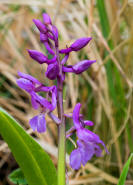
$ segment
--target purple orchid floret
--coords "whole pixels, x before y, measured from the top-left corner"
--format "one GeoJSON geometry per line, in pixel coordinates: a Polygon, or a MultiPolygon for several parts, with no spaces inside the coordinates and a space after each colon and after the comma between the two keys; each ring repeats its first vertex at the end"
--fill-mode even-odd
{"type": "Polygon", "coordinates": [[[48,65],[46,73],[45,72],[46,77],[50,79],[51,80],[52,80],[56,79],[59,73],[59,67],[57,63],[53,63],[53,64],[48,65]]]}
{"type": "Polygon", "coordinates": [[[69,45],[71,46],[65,49],[61,49],[59,52],[62,54],[66,54],[73,51],[78,51],[84,47],[89,43],[92,38],[90,37],[86,38],[81,38],[77,40],[71,45],[69,45]]]}
{"type": "Polygon", "coordinates": [[[40,32],[45,34],[46,32],[47,34],[47,29],[45,25],[39,20],[37,19],[33,19],[33,21],[36,26],[40,32]]]}
{"type": "MultiPolygon", "coordinates": [[[[31,103],[33,108],[37,110],[38,109],[40,108],[41,110],[41,114],[38,115],[31,119],[30,121],[31,129],[32,127],[34,131],[35,130],[37,129],[38,132],[43,132],[46,130],[45,121],[45,114],[48,113],[52,112],[56,107],[57,101],[57,91],[56,86],[47,87],[45,86],[35,78],[30,75],[24,73],[18,72],[18,74],[20,77],[20,79],[17,79],[17,83],[19,87],[23,89],[29,93],[31,97],[31,103]],[[50,100],[41,96],[36,93],[38,92],[42,92],[40,91],[48,93],[47,94],[47,96],[50,100]]],[[[53,116],[54,118],[54,115],[53,116]]]]}
{"type": "Polygon", "coordinates": [[[62,68],[63,72],[71,72],[76,74],[80,74],[88,69],[92,64],[96,62],[96,60],[85,60],[81,61],[76,64],[72,66],[73,65],[69,66],[63,66],[63,70],[62,68]]]}
{"type": "Polygon", "coordinates": [[[30,92],[35,90],[37,86],[41,86],[41,83],[35,78],[30,75],[19,72],[18,73],[19,77],[20,75],[20,79],[17,79],[17,83],[19,87],[25,90],[30,93],[30,92]]]}
{"type": "Polygon", "coordinates": [[[47,131],[46,130],[46,124],[45,115],[44,114],[40,114],[34,117],[29,121],[30,125],[34,132],[36,130],[40,133],[47,131]]]}
{"type": "Polygon", "coordinates": [[[51,18],[50,17],[47,13],[43,13],[42,15],[43,17],[43,21],[45,25],[52,24],[51,18]]]}
{"type": "Polygon", "coordinates": [[[42,53],[35,50],[28,50],[28,52],[31,58],[35,60],[36,61],[41,64],[45,63],[50,64],[55,62],[56,60],[56,56],[55,56],[51,59],[49,59],[42,53]]]}
{"type": "Polygon", "coordinates": [[[108,153],[108,151],[106,147],[105,146],[104,142],[101,140],[100,140],[99,136],[89,130],[85,128],[85,125],[92,126],[93,124],[93,122],[85,120],[87,121],[84,121],[82,117],[81,115],[80,117],[80,111],[81,105],[79,102],[75,107],[73,111],[73,120],[77,135],[78,138],[77,143],[78,148],[73,151],[72,152],[70,156],[70,164],[73,169],[78,170],[81,166],[81,164],[85,165],[88,161],[89,160],[91,159],[93,155],[96,155],[98,157],[102,156],[102,151],[99,145],[100,143],[104,147],[106,152],[108,153]]]}

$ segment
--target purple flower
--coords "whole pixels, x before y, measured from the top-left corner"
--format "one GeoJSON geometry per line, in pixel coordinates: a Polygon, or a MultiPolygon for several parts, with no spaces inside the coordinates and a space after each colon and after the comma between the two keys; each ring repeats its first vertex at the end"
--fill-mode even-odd
{"type": "Polygon", "coordinates": [[[102,151],[99,145],[100,143],[104,147],[106,152],[108,153],[108,151],[106,147],[105,146],[104,142],[101,140],[100,140],[99,136],[89,130],[85,128],[85,124],[86,125],[92,126],[94,124],[90,121],[84,121],[82,115],[80,115],[80,111],[81,105],[79,102],[75,107],[73,111],[73,120],[77,135],[78,139],[77,142],[78,148],[73,151],[72,152],[70,156],[70,164],[72,168],[76,170],[80,168],[81,164],[85,165],[88,161],[89,160],[91,159],[94,154],[98,157],[102,156],[102,151]],[[78,156],[76,159],[76,155],[78,156]],[[76,162],[77,160],[77,164],[76,162]]]}
{"type": "Polygon", "coordinates": [[[48,66],[47,70],[45,74],[48,78],[52,80],[56,79],[59,73],[59,67],[57,62],[49,65],[48,66]]]}
{"type": "Polygon", "coordinates": [[[73,65],[67,66],[63,66],[62,70],[64,71],[62,72],[71,72],[77,74],[79,74],[87,70],[91,65],[92,64],[96,62],[96,60],[85,60],[81,61],[76,64],[72,66],[73,65]]]}
{"type": "Polygon", "coordinates": [[[46,32],[47,34],[47,29],[45,25],[39,20],[37,19],[33,19],[33,21],[40,32],[45,34],[46,32]]]}
{"type": "Polygon", "coordinates": [[[49,15],[45,13],[43,13],[43,21],[45,25],[52,24],[52,23],[51,19],[49,15]]]}
{"type": "Polygon", "coordinates": [[[46,130],[46,124],[45,115],[44,114],[40,114],[36,116],[29,120],[31,121],[29,121],[31,128],[35,131],[36,130],[40,133],[47,131],[46,130]]]}
{"type": "Polygon", "coordinates": [[[31,58],[35,60],[39,63],[41,64],[45,63],[50,64],[55,62],[56,60],[56,56],[55,56],[51,59],[49,59],[42,53],[38,51],[34,50],[28,50],[28,52],[31,58]]]}
{"type": "Polygon", "coordinates": [[[17,79],[17,83],[19,87],[27,91],[28,92],[34,91],[36,88],[37,87],[41,85],[42,85],[38,80],[30,75],[19,72],[18,73],[19,77],[20,75],[20,79],[17,79]]]}
{"type": "Polygon", "coordinates": [[[84,47],[89,43],[92,38],[90,37],[86,38],[81,38],[77,40],[71,45],[70,46],[70,47],[65,49],[61,49],[59,52],[62,54],[66,53],[64,54],[66,54],[72,51],[78,51],[84,47]]]}

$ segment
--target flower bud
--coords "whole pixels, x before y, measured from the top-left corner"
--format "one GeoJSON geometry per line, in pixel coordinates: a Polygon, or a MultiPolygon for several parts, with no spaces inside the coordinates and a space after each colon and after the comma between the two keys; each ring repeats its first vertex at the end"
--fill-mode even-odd
{"type": "Polygon", "coordinates": [[[92,64],[96,62],[96,60],[84,60],[80,62],[79,62],[73,66],[72,67],[73,71],[75,72],[73,73],[79,74],[87,70],[91,65],[92,64]]]}
{"type": "Polygon", "coordinates": [[[51,18],[50,18],[48,14],[44,13],[43,14],[43,20],[44,24],[49,25],[47,24],[52,24],[51,18]]]}
{"type": "Polygon", "coordinates": [[[35,60],[41,64],[48,62],[47,61],[47,57],[42,53],[38,51],[34,50],[28,50],[28,52],[31,58],[35,60]]]}
{"type": "Polygon", "coordinates": [[[47,70],[45,74],[48,78],[52,80],[56,79],[56,78],[59,73],[59,67],[57,63],[55,63],[48,65],[48,66],[47,70]]]}
{"type": "Polygon", "coordinates": [[[71,45],[70,46],[69,48],[63,49],[59,51],[59,52],[63,54],[64,52],[66,54],[72,51],[78,51],[84,47],[89,43],[92,38],[90,37],[86,38],[81,38],[77,40],[71,45]]]}
{"type": "Polygon", "coordinates": [[[45,34],[47,32],[47,28],[46,27],[41,21],[37,19],[33,19],[33,21],[40,32],[45,34]]]}

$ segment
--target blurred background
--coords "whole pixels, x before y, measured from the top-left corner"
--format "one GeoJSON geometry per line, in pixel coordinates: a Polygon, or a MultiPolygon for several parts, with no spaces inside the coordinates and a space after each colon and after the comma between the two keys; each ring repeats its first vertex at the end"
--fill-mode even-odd
{"type": "MultiPolygon", "coordinates": [[[[69,59],[68,64],[74,64],[83,59],[96,59],[97,61],[89,70],[81,75],[68,74],[64,84],[64,107],[66,113],[71,113],[76,103],[80,101],[82,104],[82,112],[85,118],[93,121],[94,125],[92,129],[105,143],[111,155],[106,155],[103,151],[103,157],[99,158],[94,158],[77,172],[67,167],[67,175],[69,179],[69,184],[74,185],[106,185],[117,184],[118,179],[124,165],[133,149],[133,111],[132,107],[133,101],[132,97],[133,81],[133,1],[131,0],[40,0],[0,0],[0,106],[9,112],[27,131],[31,135],[36,138],[53,159],[56,166],[57,164],[57,129],[55,124],[47,117],[47,132],[43,134],[33,133],[29,126],[29,119],[34,116],[38,112],[32,109],[29,95],[16,85],[17,71],[25,72],[32,75],[38,79],[43,83],[51,86],[53,82],[48,81],[44,76],[45,69],[46,65],[40,65],[31,59],[27,53],[27,49],[35,49],[39,51],[45,51],[39,40],[39,34],[32,21],[34,17],[42,20],[41,14],[46,11],[50,16],[57,27],[59,31],[60,43],[60,48],[64,48],[80,37],[85,37],[92,36],[93,40],[81,51],[76,53],[72,52],[69,59]]],[[[9,173],[18,167],[18,166],[7,145],[0,136],[0,185],[7,185],[12,184],[8,179],[9,173]]],[[[131,164],[127,178],[126,185],[133,185],[133,164],[131,164]]],[[[68,139],[67,144],[67,153],[70,154],[73,148],[73,144],[68,139]]],[[[67,130],[72,124],[71,120],[67,120],[67,130]]]]}

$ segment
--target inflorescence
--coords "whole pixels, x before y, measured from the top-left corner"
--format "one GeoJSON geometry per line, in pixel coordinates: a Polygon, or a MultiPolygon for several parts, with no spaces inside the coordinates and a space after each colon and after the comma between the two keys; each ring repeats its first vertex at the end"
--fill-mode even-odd
{"type": "MultiPolygon", "coordinates": [[[[40,33],[40,40],[44,45],[48,53],[47,56],[40,52],[35,50],[28,50],[30,57],[40,64],[47,64],[47,68],[45,76],[51,80],[61,79],[62,84],[65,79],[65,73],[70,72],[75,74],[79,74],[87,70],[92,64],[96,62],[95,60],[85,60],[81,61],[74,65],[65,65],[68,59],[71,52],[73,51],[77,52],[84,47],[90,42],[92,38],[81,38],[77,40],[67,48],[59,50],[58,33],[56,26],[52,24],[50,17],[45,13],[43,13],[43,24],[40,20],[34,19],[33,21],[38,29],[40,33]],[[60,62],[60,55],[64,55],[60,62]],[[51,56],[49,59],[49,55],[51,56]]],[[[18,72],[19,77],[20,77],[17,81],[18,86],[26,91],[30,94],[31,98],[32,107],[40,112],[39,114],[32,118],[29,122],[31,127],[34,131],[36,130],[41,133],[46,131],[46,124],[45,115],[48,114],[53,121],[58,125],[61,124],[61,120],[54,114],[53,115],[53,111],[56,107],[58,108],[57,104],[57,100],[58,88],[54,85],[50,87],[46,86],[30,75],[18,72]],[[40,92],[46,92],[46,99],[38,94],[40,92]]],[[[108,153],[104,143],[100,140],[99,136],[84,127],[87,126],[93,126],[93,122],[83,119],[83,115],[80,114],[80,110],[81,104],[77,103],[73,111],[72,115],[63,114],[63,116],[68,118],[73,119],[74,126],[66,132],[66,138],[71,137],[72,133],[76,133],[77,137],[77,148],[71,152],[70,159],[70,164],[73,169],[77,170],[80,168],[81,164],[86,165],[87,161],[91,159],[94,154],[98,157],[102,156],[102,151],[99,145],[100,143],[104,147],[106,152],[108,153]]]]}

